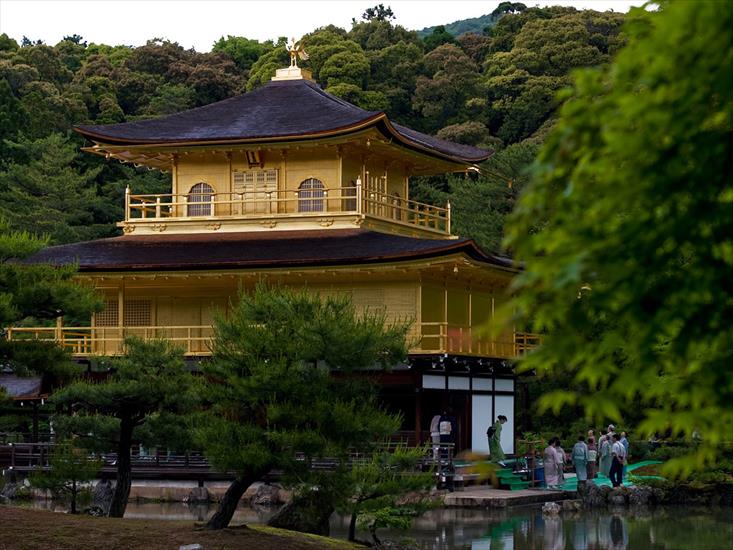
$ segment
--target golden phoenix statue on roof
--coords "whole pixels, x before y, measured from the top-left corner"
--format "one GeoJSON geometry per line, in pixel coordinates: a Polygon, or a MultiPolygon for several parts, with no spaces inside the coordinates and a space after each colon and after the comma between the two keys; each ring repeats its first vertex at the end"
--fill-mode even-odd
{"type": "Polygon", "coordinates": [[[301,60],[308,60],[309,57],[304,48],[302,41],[296,42],[295,38],[291,38],[287,43],[286,47],[290,55],[291,64],[289,65],[292,67],[297,67],[297,60],[298,56],[301,60]]]}

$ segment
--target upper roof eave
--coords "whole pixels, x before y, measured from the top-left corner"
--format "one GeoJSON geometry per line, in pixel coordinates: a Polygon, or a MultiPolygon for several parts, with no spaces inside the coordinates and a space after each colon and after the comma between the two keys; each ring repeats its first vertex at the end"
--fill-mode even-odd
{"type": "Polygon", "coordinates": [[[124,146],[146,145],[163,147],[228,144],[273,143],[284,141],[309,140],[349,134],[373,126],[379,126],[380,131],[400,144],[431,156],[455,163],[474,165],[488,158],[492,151],[454,143],[419,132],[392,122],[384,111],[366,111],[324,91],[314,83],[302,80],[270,84],[246,94],[194,109],[155,119],[107,125],[76,125],[73,130],[93,141],[102,144],[124,146]],[[301,103],[302,107],[294,108],[294,104],[301,103]]]}
{"type": "Polygon", "coordinates": [[[103,145],[120,146],[144,146],[170,148],[186,146],[223,145],[239,145],[304,141],[334,137],[345,136],[373,127],[377,127],[385,137],[395,139],[401,145],[438,159],[459,164],[463,166],[467,164],[477,168],[477,164],[486,160],[493,155],[494,150],[484,150],[483,154],[472,157],[449,155],[408,137],[399,131],[383,111],[357,124],[328,131],[306,134],[293,134],[278,136],[248,137],[236,137],[211,140],[135,140],[111,139],[104,135],[88,130],[88,126],[80,125],[72,127],[75,131],[90,140],[103,145]]]}

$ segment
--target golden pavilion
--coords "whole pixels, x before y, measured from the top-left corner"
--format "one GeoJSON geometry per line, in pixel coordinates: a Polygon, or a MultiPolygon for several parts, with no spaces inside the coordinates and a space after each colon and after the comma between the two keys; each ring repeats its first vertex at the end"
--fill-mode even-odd
{"type": "Polygon", "coordinates": [[[309,72],[294,65],[280,70],[269,84],[243,95],[162,118],[116,124],[75,128],[92,144],[83,150],[131,164],[170,172],[172,185],[169,194],[141,195],[127,189],[120,237],[50,247],[34,257],[32,261],[78,265],[80,280],[95,287],[105,297],[105,306],[86,327],[66,327],[60,319],[55,328],[8,328],[9,338],[32,337],[57,340],[79,359],[120,353],[126,336],[166,337],[183,347],[188,357],[206,360],[215,312],[224,310],[241,289],[251,289],[260,281],[309,289],[322,295],[347,294],[358,308],[383,309],[390,318],[413,320],[409,362],[379,376],[382,400],[405,415],[402,436],[414,443],[428,439],[431,416],[451,406],[459,424],[457,447],[487,451],[486,426],[501,413],[510,418],[502,433],[504,451],[514,451],[515,381],[509,362],[532,344],[530,335],[508,332],[500,338],[486,338],[479,331],[506,297],[508,284],[516,271],[510,260],[483,252],[472,240],[451,235],[451,206],[438,207],[410,200],[411,176],[475,171],[491,152],[446,141],[394,124],[384,112],[366,111],[327,93],[311,80],[309,72]]]}

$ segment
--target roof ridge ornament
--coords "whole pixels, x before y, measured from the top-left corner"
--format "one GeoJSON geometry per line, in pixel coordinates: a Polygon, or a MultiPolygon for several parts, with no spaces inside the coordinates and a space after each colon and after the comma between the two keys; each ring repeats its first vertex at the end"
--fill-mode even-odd
{"type": "Polygon", "coordinates": [[[295,38],[291,38],[287,43],[286,47],[290,55],[290,68],[298,68],[297,61],[298,56],[304,61],[309,59],[309,56],[305,50],[302,39],[300,41],[296,42],[295,38]]]}
{"type": "Polygon", "coordinates": [[[276,74],[272,79],[273,81],[294,80],[313,80],[311,71],[298,67],[297,60],[299,58],[304,61],[309,59],[309,55],[305,51],[302,39],[296,42],[295,38],[291,38],[286,44],[286,48],[290,56],[290,67],[275,70],[276,74]]]}

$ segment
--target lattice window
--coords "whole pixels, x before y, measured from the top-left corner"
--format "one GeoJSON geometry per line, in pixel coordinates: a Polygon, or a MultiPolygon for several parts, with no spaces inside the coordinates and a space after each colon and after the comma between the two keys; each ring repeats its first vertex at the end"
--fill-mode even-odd
{"type": "Polygon", "coordinates": [[[95,314],[95,326],[102,327],[111,327],[118,326],[118,300],[105,300],[103,310],[95,314]]]}
{"type": "Polygon", "coordinates": [[[244,193],[254,191],[255,189],[260,190],[266,187],[277,187],[278,179],[278,169],[270,169],[267,170],[234,171],[233,176],[234,192],[239,193],[244,193]]]}
{"type": "Polygon", "coordinates": [[[188,204],[187,209],[187,216],[208,216],[212,215],[212,205],[214,189],[206,183],[201,182],[193,186],[189,192],[187,199],[188,204]]]}
{"type": "Polygon", "coordinates": [[[134,300],[125,300],[124,305],[123,323],[125,327],[146,326],[151,326],[151,300],[136,299],[134,300]]]}
{"type": "Polygon", "coordinates": [[[319,180],[314,178],[309,178],[301,183],[299,187],[298,202],[298,212],[320,212],[324,210],[324,200],[325,192],[323,183],[319,180]]]}
{"type": "Polygon", "coordinates": [[[250,213],[255,212],[260,213],[267,212],[271,212],[276,203],[272,202],[277,198],[278,180],[278,169],[269,169],[267,170],[260,170],[238,171],[233,172],[233,192],[239,195],[243,201],[244,205],[244,211],[250,213]]]}

